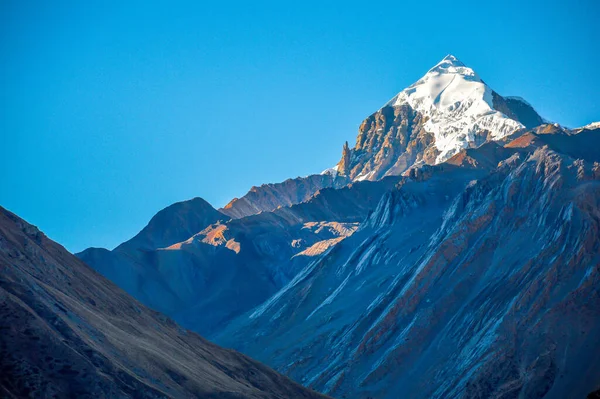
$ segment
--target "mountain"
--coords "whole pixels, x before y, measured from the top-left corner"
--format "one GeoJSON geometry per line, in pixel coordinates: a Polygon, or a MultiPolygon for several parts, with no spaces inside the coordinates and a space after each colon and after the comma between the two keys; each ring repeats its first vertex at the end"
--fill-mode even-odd
{"type": "Polygon", "coordinates": [[[201,198],[197,197],[190,200],[175,203],[158,212],[140,232],[131,239],[118,246],[115,250],[117,251],[134,249],[137,250],[153,250],[159,248],[163,248],[186,239],[208,225],[221,220],[228,220],[229,217],[217,211],[207,202],[201,198]]]}
{"type": "Polygon", "coordinates": [[[124,398],[278,398],[320,398],[324,396],[304,388],[261,364],[239,353],[221,348],[191,332],[184,330],[168,318],[145,307],[43,234],[36,228],[5,209],[0,208],[0,395],[7,398],[31,397],[124,398]]]}
{"type": "Polygon", "coordinates": [[[178,206],[114,251],[92,248],[77,255],[149,307],[160,310],[185,327],[256,358],[312,388],[342,398],[383,398],[507,397],[548,398],[582,397],[600,387],[599,363],[594,354],[600,350],[600,268],[600,130],[594,123],[574,130],[544,120],[524,98],[499,96],[470,68],[451,55],[446,57],[415,83],[402,91],[361,123],[354,148],[344,143],[340,162],[323,173],[256,187],[218,211],[201,201],[201,211],[186,213],[178,206]]]}
{"type": "Polygon", "coordinates": [[[261,185],[260,187],[252,187],[248,193],[240,198],[235,198],[219,211],[233,218],[239,218],[265,212],[272,211],[280,207],[284,207],[289,206],[303,202],[309,199],[317,192],[325,188],[339,188],[344,186],[350,181],[346,177],[333,174],[326,173],[318,175],[312,175],[305,177],[300,177],[293,179],[288,179],[282,183],[268,184],[261,185]]]}
{"type": "Polygon", "coordinates": [[[586,136],[569,131],[544,132],[551,125],[512,136],[504,146],[493,142],[436,165],[413,168],[392,191],[387,192],[356,233],[319,255],[268,301],[235,320],[217,336],[217,342],[240,350],[313,388],[338,398],[397,398],[399,394],[410,398],[487,397],[563,398],[584,396],[600,387],[600,278],[600,146],[595,146],[600,130],[586,130],[586,136]]]}
{"type": "MultiPolygon", "coordinates": [[[[209,336],[232,318],[259,304],[292,279],[308,259],[304,255],[336,245],[346,235],[330,236],[305,227],[305,223],[360,223],[376,206],[381,197],[401,180],[399,175],[423,164],[434,164],[452,152],[479,146],[489,137],[500,138],[509,132],[540,123],[541,119],[524,99],[502,98],[484,84],[472,70],[449,55],[416,83],[400,93],[380,110],[363,122],[354,149],[345,144],[341,161],[336,167],[320,174],[252,188],[246,195],[217,210],[200,198],[174,204],[158,213],[139,234],[112,251],[93,247],[76,255],[145,304],[174,318],[185,326],[209,336]],[[434,131],[447,125],[453,128],[443,140],[454,140],[454,149],[440,158],[441,133],[434,131]]],[[[475,162],[468,156],[464,162],[475,162]]]]}
{"type": "Polygon", "coordinates": [[[538,126],[545,122],[526,101],[517,97],[503,97],[488,87],[476,73],[452,55],[448,55],[425,74],[422,78],[396,95],[380,109],[362,122],[354,149],[350,149],[346,143],[343,148],[341,161],[334,167],[335,171],[354,180],[377,180],[385,176],[401,174],[414,165],[440,163],[450,158],[462,149],[479,146],[489,140],[499,140],[522,129],[538,126]]]}
{"type": "MultiPolygon", "coordinates": [[[[190,261],[188,254],[180,254],[174,255],[162,250],[172,245],[187,239],[208,225],[229,219],[229,217],[219,212],[203,199],[195,198],[173,204],[158,212],[137,235],[110,251],[103,248],[89,248],[76,255],[137,299],[156,310],[169,314],[175,309],[180,308],[187,298],[199,295],[197,290],[214,281],[206,276],[206,271],[216,268],[219,261],[214,255],[214,248],[206,246],[194,254],[194,258],[202,258],[201,262],[190,261]]],[[[231,263],[225,258],[225,264],[231,263]]]]}
{"type": "Polygon", "coordinates": [[[546,122],[526,100],[515,96],[503,97],[487,86],[475,72],[452,55],[448,55],[416,82],[396,95],[379,110],[364,120],[360,127],[355,148],[349,149],[348,142],[344,144],[341,160],[337,165],[321,174],[254,187],[241,198],[235,198],[219,211],[234,218],[238,218],[300,203],[309,199],[318,191],[325,188],[341,188],[353,180],[378,180],[385,176],[399,175],[415,164],[435,164],[447,160],[462,149],[479,146],[489,140],[499,140],[522,129],[531,129],[546,122]]]}

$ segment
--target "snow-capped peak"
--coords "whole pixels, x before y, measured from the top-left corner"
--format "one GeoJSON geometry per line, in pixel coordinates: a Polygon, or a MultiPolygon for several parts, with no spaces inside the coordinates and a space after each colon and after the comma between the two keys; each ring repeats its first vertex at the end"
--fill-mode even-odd
{"type": "Polygon", "coordinates": [[[465,66],[458,58],[451,54],[446,55],[439,64],[446,62],[452,63],[453,65],[458,66],[465,66]]]}
{"type": "Polygon", "coordinates": [[[476,135],[488,131],[490,139],[500,139],[524,127],[521,123],[511,119],[502,113],[494,109],[492,91],[480,78],[475,71],[464,64],[453,55],[447,55],[418,81],[402,91],[389,101],[385,106],[399,106],[405,103],[428,118],[423,128],[434,135],[436,148],[441,152],[435,161],[442,162],[475,141],[476,135]]]}
{"type": "MultiPolygon", "coordinates": [[[[428,73],[435,72],[440,72],[440,73],[452,71],[453,72],[457,72],[459,68],[466,68],[466,65],[459,60],[453,55],[450,54],[445,57],[437,64],[428,71],[428,73]]],[[[472,70],[469,71],[473,72],[472,70]]]]}

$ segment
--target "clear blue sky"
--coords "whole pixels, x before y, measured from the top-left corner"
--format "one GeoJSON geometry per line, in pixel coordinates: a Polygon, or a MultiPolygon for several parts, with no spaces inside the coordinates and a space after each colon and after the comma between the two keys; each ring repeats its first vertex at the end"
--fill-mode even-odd
{"type": "Polygon", "coordinates": [[[354,142],[359,123],[402,89],[413,82],[449,52],[476,70],[490,86],[503,95],[519,95],[531,102],[544,117],[574,127],[600,119],[600,1],[450,1],[336,2],[224,2],[44,1],[3,0],[0,9],[0,204],[30,221],[73,252],[92,246],[113,247],[136,233],[161,207],[199,195],[218,207],[243,194],[252,186],[318,172],[337,163],[344,140],[354,142]]]}

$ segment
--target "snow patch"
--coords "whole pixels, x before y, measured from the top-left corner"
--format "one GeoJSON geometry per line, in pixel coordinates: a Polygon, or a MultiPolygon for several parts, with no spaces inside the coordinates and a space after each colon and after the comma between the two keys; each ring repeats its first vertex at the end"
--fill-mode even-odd
{"type": "Polygon", "coordinates": [[[329,174],[335,177],[336,176],[338,175],[338,165],[334,165],[336,166],[327,169],[321,172],[320,175],[324,175],[329,174]]]}
{"type": "Polygon", "coordinates": [[[362,181],[367,180],[372,176],[374,175],[375,171],[372,171],[365,174],[360,174],[353,180],[358,181],[362,181]]]}

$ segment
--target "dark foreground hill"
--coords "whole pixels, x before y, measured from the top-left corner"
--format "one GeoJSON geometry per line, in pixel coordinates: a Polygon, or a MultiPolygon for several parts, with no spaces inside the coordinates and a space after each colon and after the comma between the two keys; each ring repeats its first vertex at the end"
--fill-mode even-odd
{"type": "Polygon", "coordinates": [[[295,398],[319,398],[324,396],[308,390],[261,364],[239,353],[216,346],[195,334],[184,330],[166,317],[148,309],[19,217],[0,207],[0,397],[73,398],[295,398]]]}

